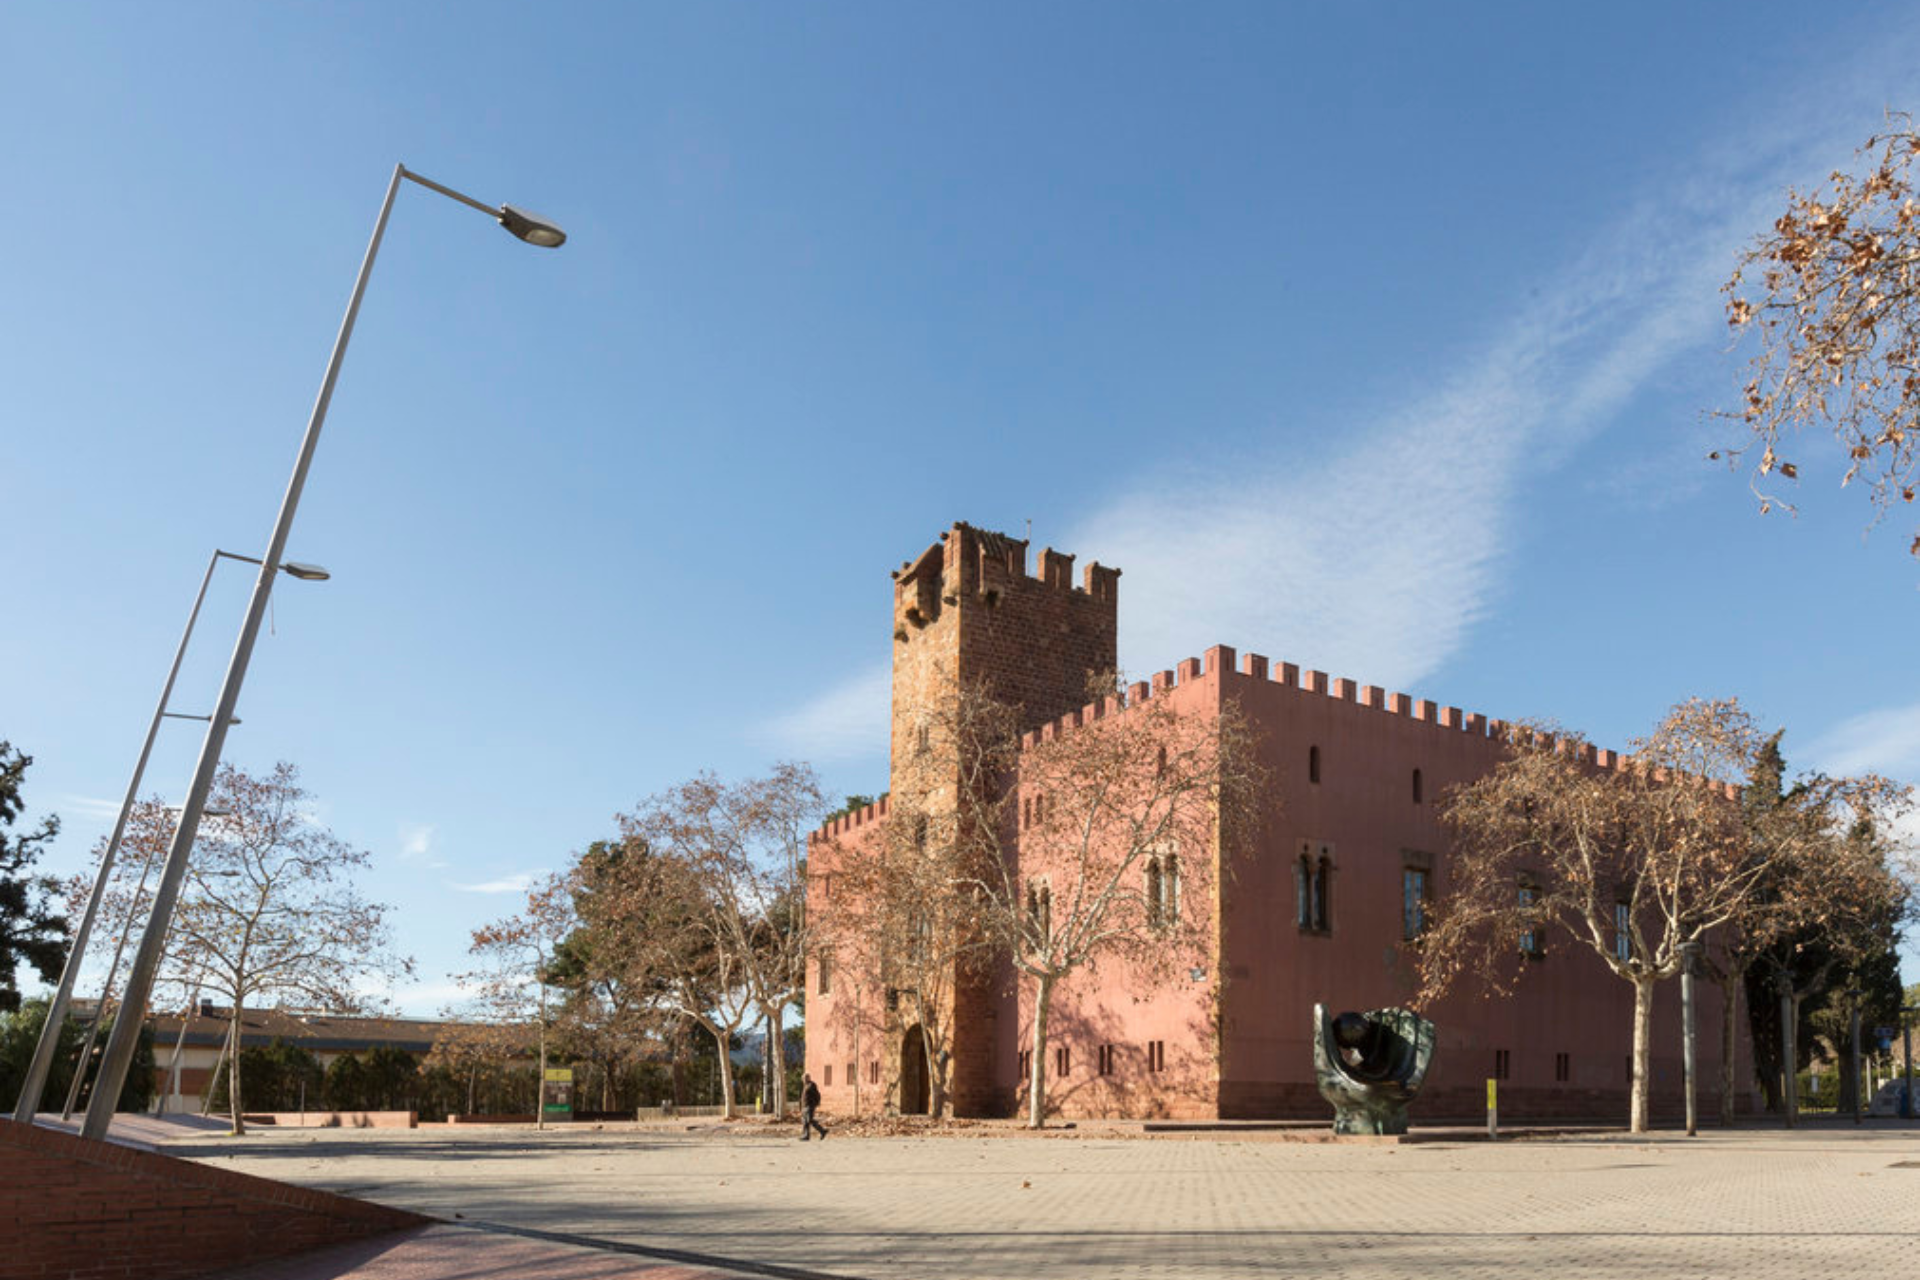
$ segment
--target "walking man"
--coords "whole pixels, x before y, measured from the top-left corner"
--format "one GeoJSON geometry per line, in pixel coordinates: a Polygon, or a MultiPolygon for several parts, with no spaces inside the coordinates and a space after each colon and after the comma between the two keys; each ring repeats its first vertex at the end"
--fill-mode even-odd
{"type": "Polygon", "coordinates": [[[803,1076],[804,1084],[802,1099],[802,1141],[810,1140],[813,1130],[817,1129],[822,1140],[827,1136],[827,1129],[816,1120],[816,1111],[822,1101],[818,1087],[808,1073],[803,1076]]]}

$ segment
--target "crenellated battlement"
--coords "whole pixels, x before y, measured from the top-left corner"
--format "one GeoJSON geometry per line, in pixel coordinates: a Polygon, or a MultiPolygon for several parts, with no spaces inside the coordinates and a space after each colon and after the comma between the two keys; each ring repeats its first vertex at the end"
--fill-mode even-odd
{"type": "MultiPolygon", "coordinates": [[[[1524,745],[1530,734],[1534,743],[1596,769],[1611,771],[1627,766],[1630,757],[1621,752],[1456,707],[1340,677],[1251,653],[1241,658],[1231,646],[1217,645],[1206,650],[1204,658],[1190,658],[1128,687],[1124,698],[1111,696],[1046,723],[1021,736],[1023,750],[1050,740],[1204,677],[1225,675],[1272,683],[1430,726],[1438,732],[1451,732],[1515,746],[1524,745]]],[[[1730,800],[1738,797],[1739,788],[1732,784],[1715,784],[1730,800]]],[[[1656,777],[1664,781],[1665,771],[1656,771],[1656,777]]]]}
{"type": "Polygon", "coordinates": [[[827,841],[853,833],[868,825],[884,820],[890,812],[890,793],[881,795],[874,803],[829,821],[808,835],[808,844],[827,841]]]}
{"type": "Polygon", "coordinates": [[[1100,602],[1110,607],[1116,603],[1120,570],[1091,561],[1083,570],[1078,586],[1072,581],[1075,556],[1044,547],[1039,554],[1036,574],[1027,572],[1029,541],[956,521],[916,559],[905,562],[893,574],[897,622],[915,628],[927,626],[964,597],[976,597],[992,604],[1011,591],[1039,587],[1100,602]]]}

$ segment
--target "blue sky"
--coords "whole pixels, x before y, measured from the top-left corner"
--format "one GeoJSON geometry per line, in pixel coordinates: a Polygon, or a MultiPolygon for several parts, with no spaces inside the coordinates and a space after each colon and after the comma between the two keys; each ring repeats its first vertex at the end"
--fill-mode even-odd
{"type": "MultiPolygon", "coordinates": [[[[551,214],[573,237],[558,254],[525,250],[476,215],[417,188],[402,190],[290,547],[335,580],[281,584],[227,753],[249,769],[295,760],[331,828],[376,855],[373,882],[423,971],[400,1005],[427,1014],[448,1001],[470,928],[517,906],[514,888],[612,829],[612,814],[702,767],[738,776],[786,756],[813,759],[838,792],[883,790],[890,570],[959,518],[1122,567],[1122,660],[1145,673],[1222,642],[1502,717],[1548,716],[1621,746],[1686,695],[1737,695],[1786,736],[1792,764],[1920,777],[1920,697],[1906,680],[1920,574],[1898,522],[1872,532],[1825,450],[1803,451],[1800,517],[1759,516],[1744,479],[1703,460],[1726,436],[1702,415],[1740,384],[1716,292],[1739,246],[1770,221],[1785,189],[1844,163],[1890,107],[1920,107],[1920,24],[1900,5],[1846,5],[1809,28],[1803,5],[826,6],[13,4],[0,18],[0,156],[19,215],[0,249],[0,504],[7,530],[0,734],[34,756],[28,800],[66,823],[49,866],[72,871],[108,826],[207,554],[262,548],[391,165],[551,214]]],[[[218,578],[175,706],[210,707],[250,581],[236,570],[218,578]]],[[[191,725],[165,733],[147,788],[177,798],[200,742],[191,725]]]]}

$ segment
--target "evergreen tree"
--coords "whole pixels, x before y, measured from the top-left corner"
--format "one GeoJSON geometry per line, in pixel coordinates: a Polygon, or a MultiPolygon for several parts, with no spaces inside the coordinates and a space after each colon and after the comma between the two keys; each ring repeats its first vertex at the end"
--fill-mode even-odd
{"type": "Polygon", "coordinates": [[[21,787],[32,758],[14,749],[9,742],[0,739],[0,1013],[19,1010],[22,998],[17,985],[16,968],[22,962],[29,964],[45,983],[57,982],[67,951],[67,920],[52,906],[55,883],[52,878],[30,873],[42,847],[59,831],[58,818],[49,815],[36,830],[9,834],[22,810],[21,787]]]}

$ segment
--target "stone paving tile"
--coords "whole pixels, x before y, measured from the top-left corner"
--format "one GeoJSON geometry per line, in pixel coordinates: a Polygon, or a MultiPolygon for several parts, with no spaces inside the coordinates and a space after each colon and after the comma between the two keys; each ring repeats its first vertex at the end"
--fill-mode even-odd
{"type": "Polygon", "coordinates": [[[1839,1268],[1920,1268],[1920,1170],[1893,1167],[1920,1158],[1920,1127],[1714,1131],[1690,1141],[1678,1135],[1365,1147],[1230,1139],[840,1138],[805,1144],[770,1130],[715,1135],[659,1131],[436,1130],[277,1134],[169,1145],[168,1151],[421,1211],[754,1263],[773,1263],[851,1277],[912,1280],[1201,1276],[1479,1277],[1530,1269],[1561,1277],[1796,1277],[1839,1268]]]}

